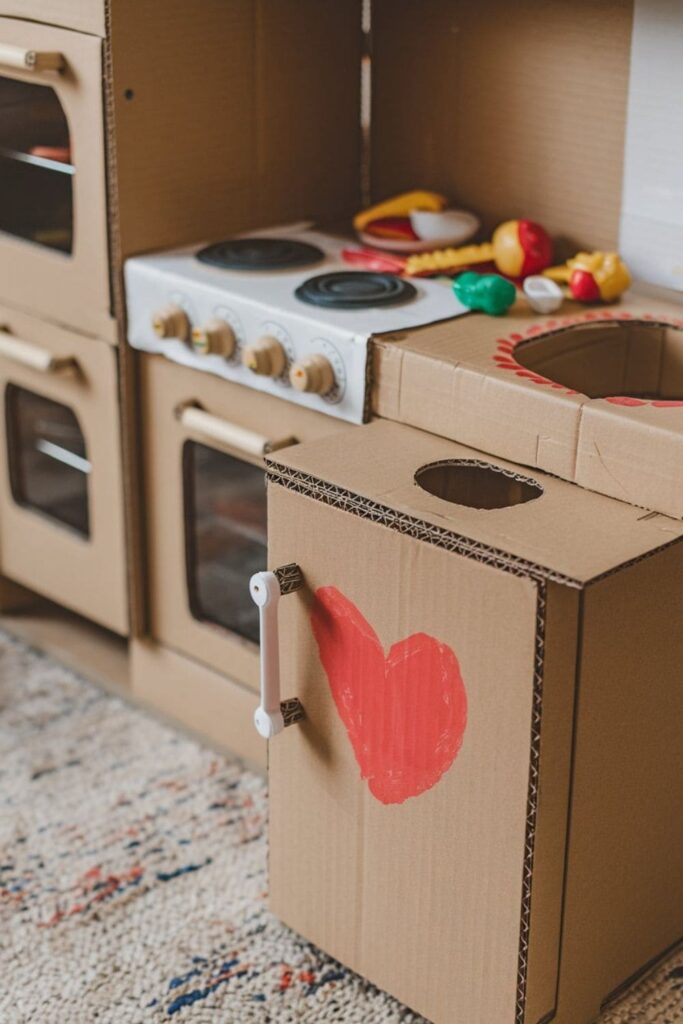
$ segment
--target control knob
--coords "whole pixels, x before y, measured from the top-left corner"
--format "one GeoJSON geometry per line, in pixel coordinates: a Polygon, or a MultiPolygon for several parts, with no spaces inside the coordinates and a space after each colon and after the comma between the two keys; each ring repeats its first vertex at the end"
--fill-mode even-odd
{"type": "Polygon", "coordinates": [[[152,328],[157,337],[161,339],[178,339],[182,341],[187,341],[190,333],[190,323],[186,313],[178,304],[172,304],[153,314],[152,323],[152,328]]]}
{"type": "Polygon", "coordinates": [[[235,333],[229,324],[221,318],[212,317],[203,325],[192,329],[191,336],[192,346],[195,352],[202,355],[215,354],[228,358],[233,355],[236,345],[235,333]]]}
{"type": "Polygon", "coordinates": [[[253,344],[245,347],[242,358],[243,365],[257,375],[277,378],[281,376],[284,371],[287,360],[285,351],[281,343],[274,337],[270,335],[264,335],[253,344]]]}
{"type": "Polygon", "coordinates": [[[333,368],[330,362],[325,356],[318,354],[313,354],[294,363],[291,367],[289,377],[292,385],[297,391],[317,394],[323,396],[329,393],[335,387],[335,378],[333,368]]]}

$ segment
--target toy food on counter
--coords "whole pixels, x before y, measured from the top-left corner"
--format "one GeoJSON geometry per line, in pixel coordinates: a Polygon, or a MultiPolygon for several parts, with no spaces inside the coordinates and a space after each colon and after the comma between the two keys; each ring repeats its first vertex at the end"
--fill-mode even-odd
{"type": "Polygon", "coordinates": [[[467,211],[447,209],[447,199],[438,193],[417,190],[398,195],[357,214],[353,222],[355,228],[363,242],[384,249],[407,252],[424,251],[438,246],[460,244],[475,234],[479,227],[479,220],[475,215],[467,211]]]}
{"type": "Polygon", "coordinates": [[[548,267],[552,260],[552,241],[543,227],[530,220],[511,220],[499,225],[494,232],[491,242],[459,248],[449,248],[411,256],[406,261],[403,273],[407,276],[428,276],[436,274],[449,274],[463,268],[482,263],[494,263],[497,270],[508,277],[521,278],[538,273],[548,267]]]}
{"type": "Polygon", "coordinates": [[[596,251],[591,253],[580,252],[561,266],[548,268],[544,272],[544,276],[553,281],[568,284],[571,295],[575,300],[585,303],[616,301],[631,285],[631,276],[627,267],[617,253],[596,251]]]}
{"type": "Polygon", "coordinates": [[[516,298],[516,288],[512,282],[497,274],[480,274],[476,272],[468,271],[459,275],[453,282],[453,291],[460,302],[469,309],[480,311],[492,316],[500,316],[506,313],[516,298]]]}
{"type": "Polygon", "coordinates": [[[533,275],[524,279],[523,288],[525,296],[532,310],[541,314],[550,314],[557,311],[561,306],[565,297],[563,289],[553,280],[548,277],[533,275]]]}

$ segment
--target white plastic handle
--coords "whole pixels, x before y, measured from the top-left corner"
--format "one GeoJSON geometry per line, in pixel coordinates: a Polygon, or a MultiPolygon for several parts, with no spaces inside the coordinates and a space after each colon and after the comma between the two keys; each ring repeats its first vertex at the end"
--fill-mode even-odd
{"type": "Polygon", "coordinates": [[[303,718],[303,708],[297,698],[281,701],[280,684],[278,607],[281,597],[301,587],[303,578],[297,566],[289,565],[275,572],[265,571],[254,574],[250,581],[250,592],[252,599],[259,609],[260,629],[260,703],[254,714],[254,722],[257,732],[266,739],[270,739],[282,732],[287,726],[303,718]]]}
{"type": "Polygon", "coordinates": [[[66,63],[63,53],[56,52],[38,51],[0,43],[0,66],[31,72],[54,71],[62,71],[66,63]]]}
{"type": "Polygon", "coordinates": [[[181,424],[188,429],[227,446],[255,457],[260,457],[295,443],[295,439],[291,436],[277,440],[273,440],[220,418],[193,404],[186,404],[179,409],[179,417],[181,424]]]}
{"type": "Polygon", "coordinates": [[[77,365],[74,357],[62,357],[56,356],[48,350],[16,337],[9,333],[7,328],[0,327],[0,355],[16,363],[44,373],[50,373],[61,372],[68,369],[72,369],[77,365]]]}

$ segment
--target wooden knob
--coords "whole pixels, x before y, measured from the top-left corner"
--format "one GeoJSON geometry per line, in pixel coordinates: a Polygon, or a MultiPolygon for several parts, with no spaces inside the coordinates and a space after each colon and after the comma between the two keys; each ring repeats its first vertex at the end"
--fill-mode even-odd
{"type": "Polygon", "coordinates": [[[202,326],[193,328],[191,336],[193,348],[199,355],[214,354],[230,357],[235,352],[236,340],[234,332],[230,326],[225,320],[216,317],[210,319],[202,326]]]}
{"type": "Polygon", "coordinates": [[[286,364],[286,353],[280,342],[274,337],[266,335],[256,341],[253,345],[247,346],[244,350],[242,359],[243,365],[257,375],[275,378],[280,377],[284,371],[286,364]]]}
{"type": "Polygon", "coordinates": [[[324,395],[328,394],[333,388],[335,384],[334,372],[331,364],[325,356],[315,354],[294,363],[290,371],[290,382],[297,391],[324,395]]]}
{"type": "Polygon", "coordinates": [[[178,339],[182,341],[187,341],[190,333],[190,324],[186,312],[177,304],[172,304],[154,314],[152,321],[152,327],[156,336],[162,339],[178,339]]]}

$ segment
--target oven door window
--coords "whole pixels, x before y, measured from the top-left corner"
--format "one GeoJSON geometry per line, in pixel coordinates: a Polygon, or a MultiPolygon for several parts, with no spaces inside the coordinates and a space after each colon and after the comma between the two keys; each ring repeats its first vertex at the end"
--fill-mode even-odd
{"type": "Polygon", "coordinates": [[[190,610],[196,620],[212,623],[257,644],[259,637],[259,614],[250,597],[248,586],[251,575],[265,567],[267,550],[265,473],[261,468],[197,442],[187,440],[183,449],[183,459],[187,576],[190,610]]]}
{"type": "Polygon", "coordinates": [[[90,468],[85,439],[76,416],[69,407],[10,383],[6,389],[7,444],[12,495],[17,504],[33,509],[86,537],[90,536],[88,486],[90,468]]]}
{"type": "Polygon", "coordinates": [[[69,128],[63,108],[55,91],[49,87],[0,76],[0,231],[7,233],[49,248],[71,254],[73,245],[73,191],[74,169],[69,128]]]}

